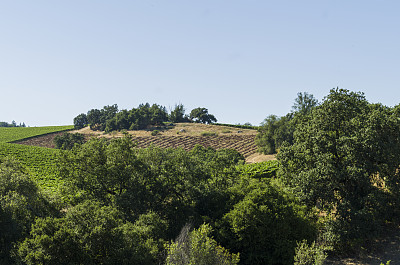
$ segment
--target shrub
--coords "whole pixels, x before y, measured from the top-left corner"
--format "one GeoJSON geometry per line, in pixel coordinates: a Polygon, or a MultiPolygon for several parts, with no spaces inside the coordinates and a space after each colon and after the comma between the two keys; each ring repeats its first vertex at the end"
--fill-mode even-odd
{"type": "Polygon", "coordinates": [[[208,236],[212,231],[211,226],[204,224],[198,228],[189,233],[190,226],[186,225],[182,230],[176,241],[167,246],[168,255],[166,261],[167,265],[182,265],[186,264],[207,265],[231,265],[238,264],[239,260],[239,254],[232,254],[222,247],[212,238],[208,236]]]}
{"type": "Polygon", "coordinates": [[[201,136],[208,137],[213,136],[217,136],[219,135],[215,132],[203,132],[202,131],[201,136]]]}
{"type": "Polygon", "coordinates": [[[241,181],[230,189],[232,196],[236,202],[233,207],[223,218],[225,222],[224,227],[220,228],[222,234],[223,240],[232,251],[241,253],[241,264],[293,264],[296,246],[296,242],[305,239],[310,240],[314,240],[316,234],[316,230],[311,218],[306,214],[305,209],[292,194],[286,192],[279,182],[265,181],[243,177],[241,181]]]}
{"type": "Polygon", "coordinates": [[[84,135],[79,133],[73,133],[75,134],[68,133],[64,133],[61,135],[57,135],[54,139],[54,143],[56,148],[59,149],[69,150],[71,149],[77,144],[79,145],[84,143],[84,135]]]}
{"type": "Polygon", "coordinates": [[[152,136],[155,136],[160,134],[160,131],[158,130],[153,130],[151,133],[152,136]]]}
{"type": "Polygon", "coordinates": [[[312,264],[317,265],[323,265],[325,260],[327,256],[323,248],[315,243],[315,240],[310,246],[305,239],[304,241],[299,242],[296,248],[296,254],[294,258],[294,265],[308,265],[312,264]]]}

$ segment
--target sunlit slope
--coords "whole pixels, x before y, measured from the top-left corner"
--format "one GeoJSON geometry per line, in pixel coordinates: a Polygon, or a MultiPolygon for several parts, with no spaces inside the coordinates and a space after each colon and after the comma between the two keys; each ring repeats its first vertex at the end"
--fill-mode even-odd
{"type": "Polygon", "coordinates": [[[26,127],[0,128],[0,159],[4,159],[6,157],[12,157],[20,161],[39,183],[41,187],[45,188],[46,190],[51,191],[58,189],[60,182],[57,178],[56,173],[56,167],[55,162],[57,154],[59,150],[54,149],[23,145],[11,143],[10,142],[51,133],[73,129],[73,126],[50,126],[48,127],[26,127]]]}
{"type": "Polygon", "coordinates": [[[58,126],[36,127],[0,127],[0,143],[9,142],[11,142],[28,138],[42,135],[57,132],[69,130],[73,129],[73,128],[72,124],[68,126],[58,126]]]}

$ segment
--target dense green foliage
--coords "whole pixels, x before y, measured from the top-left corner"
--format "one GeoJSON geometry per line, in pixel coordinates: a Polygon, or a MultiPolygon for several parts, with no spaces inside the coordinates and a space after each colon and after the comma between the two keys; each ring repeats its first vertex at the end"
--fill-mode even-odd
{"type": "Polygon", "coordinates": [[[246,125],[236,124],[227,124],[217,123],[213,123],[213,125],[222,126],[230,127],[234,128],[245,129],[254,129],[256,130],[260,127],[256,126],[248,125],[244,124],[246,125]]]}
{"type": "Polygon", "coordinates": [[[193,109],[190,114],[190,116],[189,116],[192,121],[200,123],[209,124],[217,122],[217,120],[214,115],[208,113],[208,109],[206,108],[199,107],[194,109],[193,109]]]}
{"type": "Polygon", "coordinates": [[[161,224],[156,223],[150,224],[144,224],[142,219],[149,219],[157,218],[157,216],[151,215],[143,216],[134,223],[124,221],[121,214],[116,208],[109,206],[102,206],[99,202],[93,201],[86,201],[67,210],[65,215],[59,218],[52,218],[50,217],[37,219],[30,232],[30,236],[25,239],[19,247],[18,252],[19,257],[27,264],[129,264],[157,264],[157,251],[163,244],[152,237],[155,229],[162,229],[163,227],[153,227],[161,224]]]}
{"type": "Polygon", "coordinates": [[[55,136],[54,140],[55,146],[58,150],[59,149],[69,150],[73,148],[75,144],[83,144],[85,139],[83,134],[75,133],[62,133],[64,134],[55,136]]]}
{"type": "Polygon", "coordinates": [[[2,159],[0,162],[0,264],[13,264],[12,250],[15,250],[14,245],[25,237],[29,235],[30,228],[36,218],[51,215],[57,213],[53,207],[49,204],[47,199],[43,196],[35,182],[30,179],[29,175],[20,164],[13,160],[9,159],[2,159]]]}
{"type": "Polygon", "coordinates": [[[184,104],[177,104],[173,110],[172,109],[169,115],[169,121],[175,123],[190,122],[189,116],[185,114],[185,109],[183,105],[184,104]]]}
{"type": "Polygon", "coordinates": [[[266,154],[273,154],[277,153],[284,142],[287,142],[290,146],[293,142],[293,134],[296,127],[314,107],[318,105],[318,102],[313,95],[306,93],[298,93],[297,97],[290,113],[281,117],[274,115],[270,115],[266,118],[258,129],[258,133],[256,139],[256,143],[258,146],[259,152],[266,154]]]}
{"type": "Polygon", "coordinates": [[[259,162],[261,163],[247,164],[237,166],[237,169],[240,171],[242,176],[247,176],[253,178],[270,178],[275,177],[279,168],[279,162],[275,160],[269,160],[271,161],[259,162]]]}
{"type": "Polygon", "coordinates": [[[197,229],[190,232],[189,230],[190,226],[185,226],[182,230],[176,241],[170,244],[167,249],[168,251],[168,255],[166,259],[166,265],[196,264],[197,265],[234,265],[239,263],[239,255],[231,254],[217,243],[214,239],[209,237],[211,233],[212,229],[209,225],[203,224],[197,229]]]}
{"type": "MultiPolygon", "coordinates": [[[[65,150],[57,150],[4,143],[18,137],[6,136],[0,146],[0,264],[323,264],[328,250],[336,252],[356,249],[374,240],[381,227],[388,223],[398,224],[400,217],[400,105],[393,108],[369,103],[363,94],[334,88],[318,106],[311,94],[299,94],[291,113],[281,118],[269,116],[261,130],[260,141],[264,141],[264,147],[279,151],[278,160],[249,165],[244,163],[244,157],[235,150],[225,149],[218,150],[197,146],[190,151],[179,149],[164,149],[153,146],[143,149],[136,148],[130,136],[112,139],[92,139],[85,143],[71,144],[71,139],[65,139],[65,150]],[[21,160],[21,164],[3,158],[10,155],[21,160]],[[52,186],[52,193],[43,192],[40,187],[52,186]]],[[[113,119],[119,115],[116,105],[91,113],[93,119],[98,114],[113,119]]],[[[178,108],[176,117],[181,117],[182,109],[178,108]]]]}
{"type": "Polygon", "coordinates": [[[0,128],[0,143],[17,141],[20,140],[41,135],[57,132],[70,130],[73,129],[73,126],[48,126],[46,127],[22,127],[0,128]]]}
{"type": "Polygon", "coordinates": [[[266,118],[258,129],[258,133],[256,139],[256,143],[258,146],[259,152],[266,154],[273,154],[277,153],[283,142],[288,142],[290,145],[293,141],[294,121],[292,112],[284,117],[278,117],[275,115],[271,115],[266,118]]]}
{"type": "Polygon", "coordinates": [[[58,178],[56,161],[59,150],[52,149],[33,146],[5,143],[0,143],[0,158],[8,157],[12,157],[19,161],[26,169],[38,183],[40,186],[46,190],[54,192],[62,185],[62,181],[58,178]]]}
{"type": "Polygon", "coordinates": [[[293,264],[293,259],[295,252],[296,242],[304,239],[311,240],[315,238],[315,229],[305,209],[291,193],[286,191],[278,180],[264,179],[255,179],[244,177],[228,189],[231,195],[233,205],[224,216],[220,225],[221,240],[231,251],[241,253],[241,264],[293,264]]]}
{"type": "Polygon", "coordinates": [[[281,174],[294,189],[303,202],[310,207],[316,206],[322,211],[328,214],[333,220],[328,224],[337,236],[336,241],[338,247],[355,247],[366,240],[371,239],[378,230],[379,226],[388,221],[394,221],[393,217],[398,216],[398,209],[400,150],[400,120],[396,108],[392,109],[378,104],[370,104],[365,98],[363,94],[341,89],[333,89],[325,99],[323,103],[313,109],[307,117],[295,128],[293,145],[284,145],[278,155],[281,166],[281,174]]]}
{"type": "MultiPolygon", "coordinates": [[[[58,197],[69,198],[62,203],[53,204],[59,211],[47,211],[31,219],[23,234],[7,236],[7,242],[15,242],[2,249],[12,265],[18,260],[26,264],[159,264],[165,261],[173,265],[178,253],[186,253],[189,260],[201,261],[205,264],[237,264],[239,257],[228,252],[239,253],[243,258],[240,264],[264,264],[269,260],[273,264],[289,264],[293,258],[297,240],[314,240],[314,224],[306,219],[304,209],[293,196],[282,188],[280,182],[264,175],[250,176],[243,168],[244,157],[236,151],[227,149],[217,150],[197,146],[189,152],[181,149],[163,149],[152,147],[145,149],[136,149],[131,138],[127,136],[119,139],[93,139],[81,145],[75,145],[72,150],[58,151],[59,157],[57,162],[58,174],[64,185],[58,197]],[[176,242],[170,243],[187,223],[191,223],[195,229],[188,233],[189,252],[176,242]],[[251,241],[257,242],[257,248],[252,247],[251,241]]],[[[2,208],[0,212],[1,222],[9,222],[2,208]]],[[[275,168],[272,163],[265,167],[275,168]]]]}
{"type": "Polygon", "coordinates": [[[123,109],[118,111],[118,107],[116,104],[109,106],[110,105],[105,106],[101,109],[92,109],[87,112],[87,114],[81,114],[74,118],[74,125],[75,129],[80,129],[88,125],[90,125],[91,130],[98,130],[108,132],[119,130],[142,130],[154,126],[163,126],[165,122],[191,122],[212,123],[217,121],[215,117],[211,114],[209,114],[207,108],[197,108],[191,111],[190,117],[185,114],[184,106],[181,104],[176,105],[169,115],[164,106],[146,103],[147,104],[141,104],[136,108],[129,110],[123,109]]]}
{"type": "Polygon", "coordinates": [[[85,127],[89,124],[88,119],[86,114],[82,113],[80,114],[74,118],[73,122],[75,130],[76,129],[80,129],[85,127]]]}

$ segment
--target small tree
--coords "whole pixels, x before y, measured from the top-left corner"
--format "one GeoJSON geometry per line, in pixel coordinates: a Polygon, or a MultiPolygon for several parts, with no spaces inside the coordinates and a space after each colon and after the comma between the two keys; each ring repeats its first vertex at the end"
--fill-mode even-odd
{"type": "Polygon", "coordinates": [[[204,224],[200,228],[189,232],[191,226],[187,225],[183,227],[180,234],[176,240],[167,247],[168,253],[166,261],[166,265],[188,265],[192,264],[201,265],[231,265],[238,264],[239,260],[239,254],[232,254],[222,247],[212,238],[208,236],[212,231],[211,226],[204,224]]]}
{"type": "Polygon", "coordinates": [[[55,147],[59,149],[69,150],[71,149],[77,144],[79,145],[84,143],[84,135],[79,133],[72,134],[70,133],[64,133],[61,135],[56,135],[54,139],[55,147]]]}
{"type": "Polygon", "coordinates": [[[304,115],[310,113],[311,109],[316,106],[317,106],[318,102],[318,100],[314,98],[314,96],[313,95],[306,92],[302,93],[303,92],[299,92],[297,95],[297,97],[293,106],[292,105],[292,110],[294,113],[298,113],[304,115]]]}
{"type": "Polygon", "coordinates": [[[183,105],[184,104],[177,104],[171,112],[169,116],[169,120],[172,122],[176,123],[185,122],[189,121],[188,117],[185,114],[185,109],[183,105]]]}
{"type": "Polygon", "coordinates": [[[258,147],[259,152],[266,154],[276,154],[283,142],[286,141],[292,143],[293,139],[293,135],[294,125],[292,121],[293,117],[292,113],[282,117],[278,117],[275,115],[271,115],[267,117],[259,128],[258,133],[256,137],[256,143],[258,147]]]}

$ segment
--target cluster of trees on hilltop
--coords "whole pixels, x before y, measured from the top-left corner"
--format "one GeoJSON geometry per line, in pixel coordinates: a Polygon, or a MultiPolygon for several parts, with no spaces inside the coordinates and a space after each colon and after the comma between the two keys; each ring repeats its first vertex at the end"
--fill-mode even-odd
{"type": "Polygon", "coordinates": [[[26,127],[25,123],[24,122],[19,124],[17,124],[14,120],[10,123],[4,122],[0,122],[0,127],[26,127]]]}
{"type": "Polygon", "coordinates": [[[217,121],[214,115],[208,113],[208,109],[200,107],[192,110],[188,116],[185,113],[184,105],[180,104],[176,105],[174,109],[169,114],[164,106],[146,103],[147,104],[141,104],[136,108],[129,110],[123,109],[118,111],[118,107],[116,104],[109,106],[104,106],[103,109],[91,109],[85,114],[83,113],[74,118],[74,123],[75,129],[79,129],[89,125],[92,130],[97,130],[109,132],[116,130],[140,130],[148,128],[150,126],[159,126],[164,125],[164,122],[171,122],[175,123],[184,122],[195,122],[209,124],[217,121]]]}

